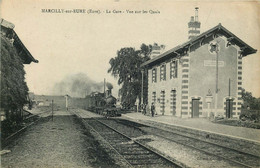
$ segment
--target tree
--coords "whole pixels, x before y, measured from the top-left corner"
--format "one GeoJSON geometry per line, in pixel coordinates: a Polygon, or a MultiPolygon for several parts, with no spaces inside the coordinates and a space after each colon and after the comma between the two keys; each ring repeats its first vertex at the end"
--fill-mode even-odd
{"type": "MultiPolygon", "coordinates": [[[[123,107],[128,108],[132,107],[135,103],[135,102],[138,97],[140,101],[141,99],[141,94],[142,76],[141,69],[140,65],[144,62],[150,59],[149,57],[152,47],[152,45],[148,45],[142,44],[139,50],[135,50],[135,49],[131,47],[121,48],[118,52],[117,50],[117,55],[115,58],[111,58],[109,62],[110,64],[110,68],[108,69],[108,73],[110,73],[116,78],[118,78],[118,84],[122,86],[120,90],[122,101],[122,103],[123,107]]],[[[147,87],[148,89],[147,73],[144,73],[144,102],[147,102],[147,87]]]]}
{"type": "Polygon", "coordinates": [[[23,107],[27,102],[28,88],[24,78],[25,73],[22,60],[21,59],[18,55],[15,48],[12,45],[6,38],[2,37],[1,38],[1,109],[5,110],[7,117],[10,110],[13,113],[18,112],[16,111],[23,108],[23,107]]]}
{"type": "Polygon", "coordinates": [[[242,98],[244,102],[242,106],[244,108],[250,107],[248,108],[255,110],[260,110],[260,98],[257,98],[253,97],[251,92],[247,92],[246,90],[242,88],[242,98]]]}

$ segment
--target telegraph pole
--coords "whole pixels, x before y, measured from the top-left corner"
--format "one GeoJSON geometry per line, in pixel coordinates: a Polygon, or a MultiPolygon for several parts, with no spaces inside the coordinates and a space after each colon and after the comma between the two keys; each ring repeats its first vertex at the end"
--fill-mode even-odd
{"type": "Polygon", "coordinates": [[[106,98],[106,78],[104,78],[104,98],[106,98]]]}
{"type": "Polygon", "coordinates": [[[215,100],[215,106],[214,119],[216,117],[217,111],[218,97],[218,66],[219,52],[219,45],[217,41],[216,46],[216,85],[215,100]]]}
{"type": "Polygon", "coordinates": [[[53,114],[54,116],[53,111],[53,99],[52,102],[52,122],[53,120],[53,114]]]}
{"type": "Polygon", "coordinates": [[[229,77],[229,98],[231,95],[231,81],[229,77]]]}

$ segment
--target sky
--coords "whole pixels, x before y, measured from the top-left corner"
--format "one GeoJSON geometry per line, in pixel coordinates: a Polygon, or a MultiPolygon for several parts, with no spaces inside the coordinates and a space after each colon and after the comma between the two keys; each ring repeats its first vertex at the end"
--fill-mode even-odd
{"type": "Polygon", "coordinates": [[[252,92],[254,96],[260,97],[260,52],[260,3],[256,1],[190,1],[142,0],[120,1],[122,0],[97,0],[93,1],[83,0],[61,0],[57,1],[49,0],[1,0],[1,17],[15,24],[14,29],[22,41],[30,52],[40,62],[25,65],[26,75],[26,81],[31,92],[38,94],[50,94],[54,85],[68,76],[80,73],[84,73],[94,81],[101,82],[105,79],[114,85],[114,93],[117,93],[117,79],[107,73],[109,66],[109,60],[116,56],[117,51],[124,47],[134,47],[138,49],[142,43],[149,44],[157,43],[165,45],[167,50],[179,45],[188,40],[188,29],[187,24],[190,20],[190,16],[194,16],[194,8],[199,6],[199,20],[201,23],[201,32],[204,32],[220,23],[238,37],[251,46],[259,51],[258,52],[243,58],[243,87],[248,91],[252,92]],[[100,14],[94,13],[43,13],[42,9],[82,9],[96,11],[100,11],[100,14]],[[148,11],[148,13],[128,13],[127,10],[138,11],[148,11]]]}

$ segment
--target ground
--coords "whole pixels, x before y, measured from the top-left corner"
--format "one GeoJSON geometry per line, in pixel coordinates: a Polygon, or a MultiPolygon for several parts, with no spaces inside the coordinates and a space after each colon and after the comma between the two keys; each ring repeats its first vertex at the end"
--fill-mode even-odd
{"type": "MultiPolygon", "coordinates": [[[[85,167],[125,167],[118,160],[117,155],[112,153],[109,148],[106,147],[97,134],[90,130],[88,126],[83,124],[81,120],[67,111],[54,111],[54,117],[48,116],[51,113],[42,113],[42,109],[33,113],[37,113],[42,117],[39,121],[29,127],[19,135],[13,138],[5,149],[3,153],[9,150],[12,151],[1,155],[2,167],[38,167],[42,168],[57,167],[72,168],[85,167]]],[[[131,120],[137,120],[143,123],[148,122],[154,122],[159,123],[162,125],[165,123],[170,125],[174,124],[179,126],[213,132],[241,138],[241,140],[247,138],[254,142],[259,140],[259,129],[254,129],[235,127],[213,123],[206,119],[183,119],[167,116],[154,116],[156,117],[145,116],[140,113],[128,113],[119,118],[131,120]]],[[[217,160],[199,152],[195,152],[186,147],[152,135],[148,137],[151,141],[147,142],[147,145],[154,148],[163,153],[182,162],[191,167],[214,167],[231,167],[226,162],[217,160]]],[[[83,118],[98,117],[103,117],[83,110],[78,109],[71,111],[83,118]]],[[[143,127],[144,131],[149,128],[143,127]]],[[[122,130],[127,130],[124,126],[122,130]]],[[[140,138],[148,138],[141,136],[140,138]]]]}
{"type": "Polygon", "coordinates": [[[157,115],[154,117],[142,115],[141,113],[130,113],[126,114],[123,114],[122,118],[126,117],[129,119],[137,120],[142,121],[152,121],[161,123],[165,124],[174,125],[191,129],[202,130],[202,131],[211,132],[218,134],[224,135],[230,137],[235,137],[239,139],[246,139],[251,141],[256,141],[260,144],[260,129],[256,129],[250,128],[240,127],[214,123],[209,120],[205,118],[180,118],[173,116],[167,116],[157,115]]]}
{"type": "Polygon", "coordinates": [[[55,113],[53,120],[53,122],[51,117],[45,117],[35,124],[30,127],[9,144],[10,145],[5,148],[11,151],[11,152],[1,156],[2,167],[45,167],[63,167],[68,168],[75,167],[73,168],[82,167],[118,167],[90,133],[90,131],[84,127],[76,117],[65,112],[60,111],[55,113]]]}
{"type": "Polygon", "coordinates": [[[256,129],[260,129],[260,123],[258,122],[247,120],[244,121],[239,119],[221,119],[223,120],[219,120],[213,121],[214,123],[226,125],[241,127],[252,128],[256,129]]]}

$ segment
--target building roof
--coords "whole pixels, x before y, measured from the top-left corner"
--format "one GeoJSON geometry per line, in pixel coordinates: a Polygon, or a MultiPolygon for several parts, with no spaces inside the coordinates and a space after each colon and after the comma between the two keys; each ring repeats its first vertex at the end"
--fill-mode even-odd
{"type": "Polygon", "coordinates": [[[176,56],[178,55],[178,51],[183,50],[183,49],[188,47],[191,45],[196,43],[204,38],[206,37],[204,36],[208,36],[215,33],[222,34],[228,38],[232,39],[232,42],[244,49],[242,53],[243,57],[257,52],[258,51],[247,44],[224,27],[219,23],[218,25],[199,35],[186,42],[171,49],[156,57],[141,64],[141,67],[147,66],[153,64],[154,64],[158,61],[168,59],[169,57],[176,56]]]}
{"type": "Polygon", "coordinates": [[[3,19],[0,19],[1,27],[1,28],[3,27],[9,30],[11,30],[11,31],[13,35],[14,42],[13,43],[14,46],[18,51],[19,56],[22,58],[24,64],[30,64],[32,62],[38,63],[38,60],[35,59],[28,50],[22,42],[19,37],[14,30],[15,25],[3,19]]]}
{"type": "Polygon", "coordinates": [[[24,62],[22,63],[26,64],[30,64],[32,62],[38,63],[38,60],[35,59],[24,45],[14,30],[13,31],[14,35],[13,39],[14,37],[14,46],[17,47],[22,48],[23,52],[21,53],[23,58],[22,58],[24,62]]]}
{"type": "Polygon", "coordinates": [[[7,28],[14,29],[15,25],[1,18],[0,21],[1,22],[1,26],[3,26],[7,28]]]}

